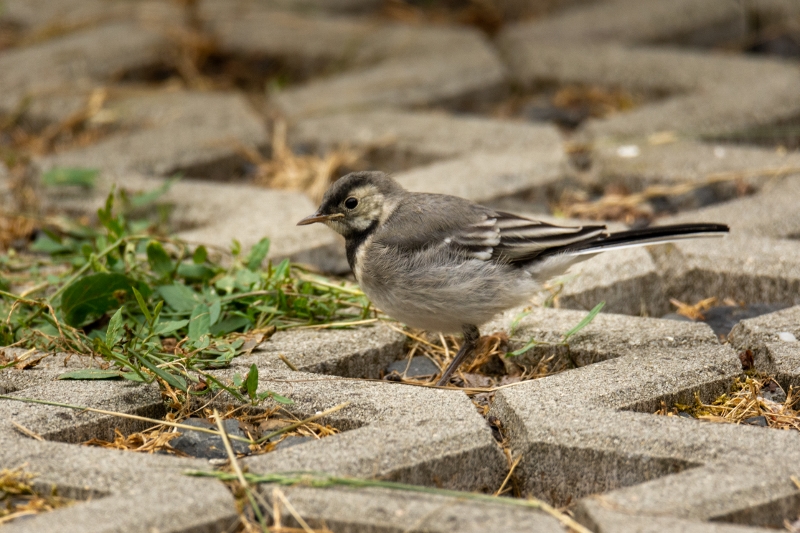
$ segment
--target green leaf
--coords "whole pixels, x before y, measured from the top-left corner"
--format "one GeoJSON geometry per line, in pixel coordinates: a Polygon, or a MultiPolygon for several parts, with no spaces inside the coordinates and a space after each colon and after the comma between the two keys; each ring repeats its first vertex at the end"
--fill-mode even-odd
{"type": "Polygon", "coordinates": [[[270,246],[270,240],[267,238],[262,238],[257,244],[253,246],[249,253],[245,262],[247,268],[252,271],[260,269],[261,265],[268,253],[270,246]]]}
{"type": "Polygon", "coordinates": [[[56,379],[61,380],[95,380],[116,379],[124,376],[119,370],[106,370],[94,368],[92,369],[85,369],[70,371],[59,375],[56,379]]]}
{"type": "Polygon", "coordinates": [[[182,377],[174,375],[160,368],[144,357],[142,355],[136,354],[136,358],[140,363],[166,382],[173,387],[183,391],[187,391],[187,386],[185,381],[182,377]]]}
{"type": "Polygon", "coordinates": [[[204,304],[197,304],[192,311],[189,324],[188,335],[190,341],[195,342],[198,340],[204,335],[210,334],[210,314],[208,306],[204,304]]]}
{"type": "Polygon", "coordinates": [[[144,315],[147,322],[152,324],[153,319],[151,315],[144,299],[142,295],[139,291],[134,288],[132,288],[134,294],[140,309],[144,315]]]}
{"type": "Polygon", "coordinates": [[[149,265],[153,271],[161,277],[165,277],[172,273],[174,266],[172,261],[160,242],[152,240],[148,243],[146,251],[149,265]]]}
{"type": "Polygon", "coordinates": [[[115,273],[97,273],[76,280],[65,289],[61,298],[60,308],[65,322],[69,325],[75,327],[81,327],[96,320],[112,309],[119,307],[120,303],[119,296],[131,296],[136,282],[121,274],[115,273]]]}
{"type": "Polygon", "coordinates": [[[215,300],[209,308],[210,326],[213,326],[218,320],[220,316],[221,312],[221,304],[220,300],[215,300]]]}
{"type": "Polygon", "coordinates": [[[47,186],[54,186],[75,185],[86,188],[93,188],[95,184],[95,180],[99,173],[98,169],[72,168],[58,167],[45,172],[41,177],[41,182],[47,186]]]}
{"type": "Polygon", "coordinates": [[[602,301],[594,307],[577,325],[565,333],[563,335],[563,342],[566,342],[569,338],[577,333],[593,321],[597,314],[601,311],[604,306],[606,302],[602,301]]]}
{"type": "Polygon", "coordinates": [[[510,325],[508,335],[513,336],[520,322],[527,316],[531,313],[530,309],[529,311],[524,311],[518,314],[513,320],[510,325]]]}
{"type": "Polygon", "coordinates": [[[178,266],[177,273],[178,276],[190,281],[197,281],[204,282],[214,277],[215,271],[205,265],[182,263],[178,266]]]}
{"type": "Polygon", "coordinates": [[[532,339],[522,348],[509,353],[508,356],[518,356],[523,354],[539,343],[538,341],[532,339]]]}
{"type": "Polygon", "coordinates": [[[189,320],[180,320],[178,321],[171,321],[159,323],[158,326],[153,333],[157,335],[161,336],[172,333],[184,327],[189,324],[189,320]]]}
{"type": "Polygon", "coordinates": [[[161,186],[150,191],[132,195],[129,200],[130,206],[134,208],[141,208],[153,204],[170,189],[172,185],[180,179],[180,177],[173,177],[164,182],[161,186]]]}
{"type": "Polygon", "coordinates": [[[240,330],[252,323],[250,319],[242,316],[235,316],[224,319],[210,328],[210,333],[214,336],[218,336],[225,335],[232,332],[240,330]]]}
{"type": "Polygon", "coordinates": [[[106,344],[109,348],[113,348],[118,343],[122,336],[123,327],[122,308],[121,306],[112,317],[109,322],[106,332],[106,344]]]}
{"type": "Polygon", "coordinates": [[[158,287],[158,292],[161,296],[172,309],[176,311],[183,312],[191,311],[198,303],[195,292],[185,285],[178,283],[158,287]]]}
{"type": "Polygon", "coordinates": [[[52,255],[73,251],[71,248],[54,239],[49,235],[45,233],[40,233],[34,242],[30,245],[29,250],[35,252],[46,253],[52,255]]]}
{"type": "Polygon", "coordinates": [[[272,391],[266,391],[259,394],[257,398],[262,399],[269,397],[273,399],[277,402],[283,404],[290,405],[294,404],[294,401],[272,391]]]}
{"type": "Polygon", "coordinates": [[[247,375],[245,379],[244,385],[247,393],[251,400],[255,400],[258,386],[258,369],[256,365],[252,364],[247,375]]]}
{"type": "Polygon", "coordinates": [[[208,255],[207,248],[203,245],[199,245],[195,250],[192,256],[192,262],[198,265],[205,263],[207,261],[208,255]]]}

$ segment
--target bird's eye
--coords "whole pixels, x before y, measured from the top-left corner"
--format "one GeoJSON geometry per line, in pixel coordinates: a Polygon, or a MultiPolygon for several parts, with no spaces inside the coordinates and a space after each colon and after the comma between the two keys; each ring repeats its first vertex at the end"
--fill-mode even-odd
{"type": "Polygon", "coordinates": [[[346,208],[350,209],[354,209],[358,204],[358,199],[354,197],[350,197],[345,200],[344,204],[346,208]]]}

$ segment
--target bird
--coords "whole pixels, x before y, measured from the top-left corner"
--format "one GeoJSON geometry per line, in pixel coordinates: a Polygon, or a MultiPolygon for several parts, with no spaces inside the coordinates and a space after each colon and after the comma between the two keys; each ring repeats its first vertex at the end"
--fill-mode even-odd
{"type": "Polygon", "coordinates": [[[610,233],[604,225],[561,226],[493,209],[456,196],[408,191],[382,171],[360,171],[347,174],[333,182],[324,195],[316,212],[299,221],[298,226],[320,222],[344,237],[347,261],[362,290],[375,305],[390,317],[412,327],[445,333],[463,332],[464,341],[454,359],[442,373],[436,385],[447,386],[453,373],[475,349],[480,336],[480,327],[505,310],[526,303],[537,288],[547,281],[566,272],[570,266],[604,251],[671,242],[679,239],[725,235],[730,229],[724,224],[699,223],[658,226],[610,233]]]}

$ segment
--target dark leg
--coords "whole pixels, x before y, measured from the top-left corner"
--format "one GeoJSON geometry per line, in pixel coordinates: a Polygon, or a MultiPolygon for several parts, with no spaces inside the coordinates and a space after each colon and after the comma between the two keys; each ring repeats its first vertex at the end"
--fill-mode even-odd
{"type": "Polygon", "coordinates": [[[477,342],[480,337],[479,329],[473,325],[464,325],[462,328],[464,341],[460,349],[453,360],[445,370],[437,383],[437,386],[443,386],[447,384],[452,374],[473,351],[476,346],[477,342]]]}

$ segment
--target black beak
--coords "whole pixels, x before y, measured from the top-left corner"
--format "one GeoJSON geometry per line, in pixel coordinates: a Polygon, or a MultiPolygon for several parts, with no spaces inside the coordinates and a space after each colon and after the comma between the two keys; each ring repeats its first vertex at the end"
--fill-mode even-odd
{"type": "Polygon", "coordinates": [[[323,215],[318,212],[304,218],[297,223],[298,226],[307,225],[319,222],[324,222],[328,220],[339,218],[345,215],[341,213],[336,213],[328,215],[323,215]]]}

